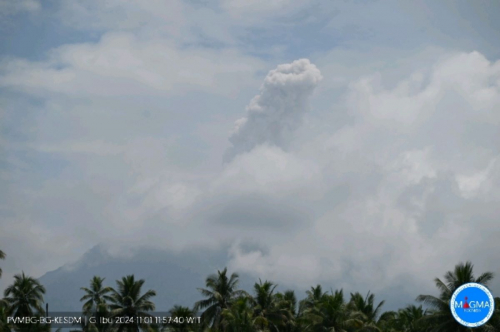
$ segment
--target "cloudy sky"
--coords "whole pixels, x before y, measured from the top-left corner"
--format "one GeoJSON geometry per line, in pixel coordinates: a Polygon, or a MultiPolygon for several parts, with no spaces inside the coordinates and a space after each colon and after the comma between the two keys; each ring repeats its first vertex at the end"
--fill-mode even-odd
{"type": "Polygon", "coordinates": [[[0,286],[3,290],[13,274],[24,271],[37,277],[75,259],[97,244],[105,243],[113,255],[125,255],[128,247],[151,246],[172,251],[191,249],[208,250],[228,246],[228,267],[287,285],[307,287],[321,281],[343,288],[378,291],[388,289],[433,291],[432,278],[442,275],[460,261],[472,260],[478,272],[488,270],[498,274],[493,289],[500,291],[500,72],[500,3],[496,1],[435,1],[177,0],[122,1],[0,0],[0,248],[8,254],[0,286]]]}

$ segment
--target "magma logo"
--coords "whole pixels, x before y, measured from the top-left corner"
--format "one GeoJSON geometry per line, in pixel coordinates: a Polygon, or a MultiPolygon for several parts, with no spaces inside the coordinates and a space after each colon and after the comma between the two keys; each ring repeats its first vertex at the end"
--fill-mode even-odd
{"type": "Polygon", "coordinates": [[[453,294],[450,303],[450,309],[455,319],[461,324],[467,327],[477,327],[485,324],[491,317],[494,311],[494,300],[490,291],[484,286],[477,283],[467,283],[458,288],[453,294]]]}

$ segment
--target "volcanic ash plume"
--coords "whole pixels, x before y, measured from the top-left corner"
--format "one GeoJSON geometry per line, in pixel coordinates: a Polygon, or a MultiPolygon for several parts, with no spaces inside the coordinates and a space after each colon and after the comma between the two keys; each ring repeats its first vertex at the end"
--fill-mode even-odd
{"type": "Polygon", "coordinates": [[[258,145],[267,144],[273,145],[286,149],[291,133],[300,126],[304,114],[308,109],[307,104],[308,98],[322,78],[321,74],[317,67],[307,59],[301,59],[288,64],[283,64],[268,73],[260,90],[260,94],[254,97],[246,109],[247,115],[235,122],[235,127],[229,139],[233,146],[226,152],[225,160],[229,161],[237,155],[251,150],[258,145]]]}

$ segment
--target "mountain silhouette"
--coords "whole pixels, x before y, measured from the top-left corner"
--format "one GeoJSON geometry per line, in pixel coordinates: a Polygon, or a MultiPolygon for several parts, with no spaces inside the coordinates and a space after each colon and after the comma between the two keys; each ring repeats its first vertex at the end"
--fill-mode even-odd
{"type": "MultiPolygon", "coordinates": [[[[105,286],[116,287],[116,280],[127,275],[134,274],[137,279],[145,279],[143,290],[154,289],[158,295],[153,298],[156,305],[156,311],[169,311],[175,304],[191,306],[202,297],[197,288],[204,287],[206,277],[219,269],[223,269],[228,260],[227,253],[227,248],[215,251],[204,250],[175,252],[146,248],[141,248],[124,257],[115,257],[107,253],[103,246],[99,245],[86,252],[77,262],[63,266],[42,276],[40,280],[47,290],[45,300],[51,311],[80,311],[82,304],[79,300],[84,294],[79,287],[88,287],[91,278],[97,275],[105,278],[105,286]]],[[[253,278],[239,274],[242,288],[251,289],[253,278]]]]}

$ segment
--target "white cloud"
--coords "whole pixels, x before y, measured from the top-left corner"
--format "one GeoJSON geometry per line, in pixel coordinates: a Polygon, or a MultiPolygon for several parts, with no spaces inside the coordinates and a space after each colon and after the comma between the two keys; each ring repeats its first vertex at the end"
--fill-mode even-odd
{"type": "Polygon", "coordinates": [[[487,191],[491,191],[492,187],[492,176],[495,172],[495,167],[497,163],[497,159],[495,157],[484,170],[481,170],[470,175],[456,174],[456,180],[464,198],[472,198],[478,194],[481,189],[487,189],[487,191]]]}
{"type": "MultiPolygon", "coordinates": [[[[268,255],[264,254],[260,251],[243,252],[238,246],[233,246],[230,252],[232,259],[229,263],[230,270],[241,271],[253,275],[260,276],[272,280],[277,280],[288,285],[293,284],[312,284],[319,279],[321,273],[323,268],[318,256],[293,251],[289,245],[286,252],[273,252],[268,255]]],[[[280,251],[285,248],[279,247],[280,251]]]]}
{"type": "Polygon", "coordinates": [[[284,193],[289,194],[293,192],[297,194],[309,192],[308,188],[313,185],[317,191],[317,187],[320,183],[320,171],[317,165],[312,161],[300,158],[291,153],[285,152],[276,146],[260,145],[250,152],[239,155],[230,163],[226,166],[221,174],[214,180],[212,190],[219,191],[228,191],[234,193],[245,193],[258,192],[279,194],[284,193]]]}
{"type": "MultiPolygon", "coordinates": [[[[284,284],[333,283],[332,287],[365,287],[380,291],[409,274],[420,284],[441,274],[459,261],[473,258],[479,270],[498,270],[498,265],[488,265],[494,254],[476,257],[474,250],[462,247],[465,240],[474,241],[499,230],[497,206],[499,202],[498,134],[500,83],[499,62],[493,63],[477,52],[454,54],[391,85],[384,84],[384,72],[350,82],[335,105],[318,105],[308,114],[307,101],[321,78],[320,70],[306,60],[280,65],[266,76],[260,93],[248,106],[247,113],[231,137],[233,159],[217,168],[204,169],[203,159],[197,166],[184,167],[177,164],[171,149],[183,142],[174,135],[161,136],[162,125],[179,120],[174,113],[151,110],[164,116],[143,125],[142,104],[106,103],[101,99],[105,85],[99,81],[113,76],[123,67],[130,66],[129,77],[120,77],[146,87],[138,92],[147,96],[155,90],[165,91],[176,84],[163,77],[157,83],[155,73],[169,73],[160,60],[145,64],[141,49],[152,51],[157,47],[125,35],[115,40],[103,38],[97,45],[78,45],[57,50],[54,59],[63,59],[71,65],[69,71],[89,77],[89,82],[76,76],[62,84],[57,83],[57,71],[65,71],[50,63],[26,63],[2,77],[2,83],[40,96],[43,90],[57,93],[47,94],[47,120],[38,119],[37,127],[43,140],[29,146],[39,152],[68,159],[71,165],[54,179],[46,180],[36,191],[21,188],[5,203],[40,218],[33,222],[50,226],[56,213],[71,217],[59,223],[61,232],[78,223],[86,226],[77,229],[81,242],[103,241],[131,245],[154,245],[176,250],[194,245],[207,248],[233,243],[229,266],[284,284]],[[67,133],[60,145],[47,142],[43,128],[56,120],[80,138],[80,142],[67,133]],[[323,116],[331,116],[333,112],[342,113],[337,122],[325,123],[323,116]],[[113,51],[121,48],[128,50],[113,63],[113,51]],[[28,207],[19,205],[22,198],[33,203],[28,207]],[[51,82],[40,80],[45,74],[55,79],[51,82]],[[78,60],[92,54],[96,61],[78,60]],[[79,98],[93,100],[82,104],[79,98]],[[101,127],[96,119],[107,121],[101,127]],[[121,135],[128,136],[126,140],[116,139],[121,135]]],[[[183,79],[176,68],[171,69],[176,83],[191,83],[204,87],[219,67],[200,70],[205,76],[183,79]]],[[[222,93],[235,81],[230,74],[216,91],[207,85],[208,91],[222,93]]],[[[107,93],[105,100],[123,97],[131,91],[118,85],[116,97],[107,93]]],[[[498,249],[495,241],[489,239],[485,246],[498,249]]],[[[319,100],[331,91],[319,90],[319,100]]],[[[188,124],[198,121],[190,112],[188,124]]],[[[239,116],[228,111],[222,118],[239,116]]]]}
{"type": "MultiPolygon", "coordinates": [[[[480,269],[498,270],[498,266],[488,266],[462,246],[468,238],[481,237],[484,230],[493,231],[500,230],[492,209],[498,202],[498,190],[487,184],[496,181],[498,170],[495,161],[500,154],[499,145],[491,143],[498,141],[498,113],[500,90],[498,67],[500,62],[492,63],[476,52],[457,54],[437,62],[429,74],[422,76],[420,71],[390,88],[385,87],[379,79],[363,78],[351,84],[345,106],[351,116],[348,123],[330,134],[315,132],[308,141],[302,141],[316,127],[310,118],[300,140],[294,140],[293,153],[296,158],[311,158],[323,181],[322,186],[313,185],[317,193],[321,192],[320,202],[313,205],[319,216],[304,229],[299,228],[293,236],[274,237],[272,242],[266,243],[267,252],[235,249],[231,264],[262,277],[270,275],[279,280],[290,282],[292,269],[277,269],[281,262],[286,262],[286,253],[294,253],[299,257],[311,257],[310,262],[331,262],[340,268],[311,268],[315,280],[335,280],[352,289],[353,285],[382,289],[407,273],[420,280],[439,275],[454,263],[474,258],[480,269]],[[489,195],[478,195],[480,188],[489,195]],[[442,262],[450,262],[445,269],[442,262]]],[[[298,275],[294,283],[301,284],[304,280],[300,272],[302,262],[294,265],[298,275]]]]}
{"type": "Polygon", "coordinates": [[[104,35],[97,44],[77,44],[61,46],[53,51],[48,61],[30,62],[23,60],[11,60],[3,64],[3,72],[0,78],[0,86],[17,89],[35,94],[58,93],[73,97],[104,96],[158,95],[195,89],[221,93],[231,96],[237,94],[242,85],[252,80],[252,74],[263,65],[259,60],[246,56],[235,50],[228,49],[219,51],[205,49],[203,56],[199,55],[199,49],[180,49],[167,39],[152,39],[142,40],[129,33],[110,33],[104,35]]]}

